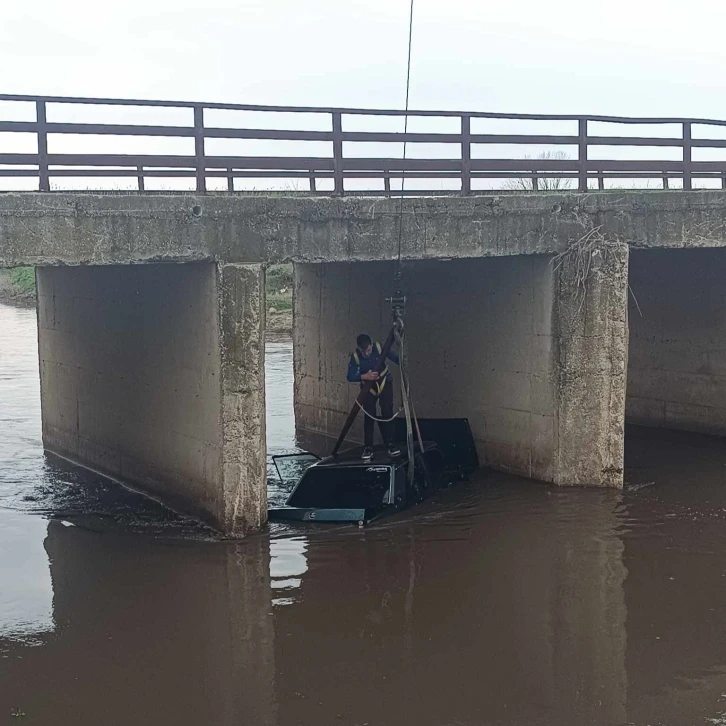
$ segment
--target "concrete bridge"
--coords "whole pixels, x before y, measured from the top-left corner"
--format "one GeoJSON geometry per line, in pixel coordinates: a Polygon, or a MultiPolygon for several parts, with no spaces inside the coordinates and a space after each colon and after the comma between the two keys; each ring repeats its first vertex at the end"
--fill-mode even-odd
{"type": "MultiPolygon", "coordinates": [[[[266,522],[264,379],[264,275],[268,263],[294,262],[295,411],[298,428],[325,434],[336,433],[356,393],[345,381],[346,356],[357,331],[385,332],[390,318],[383,298],[392,292],[401,199],[278,195],[104,195],[38,192],[0,195],[0,267],[34,265],[37,271],[40,365],[44,443],[48,450],[127,483],[238,536],[266,522]]],[[[614,192],[406,198],[402,203],[401,242],[413,387],[422,416],[468,416],[485,465],[558,485],[622,487],[624,422],[726,435],[726,249],[726,194],[719,191],[614,192]]]]}

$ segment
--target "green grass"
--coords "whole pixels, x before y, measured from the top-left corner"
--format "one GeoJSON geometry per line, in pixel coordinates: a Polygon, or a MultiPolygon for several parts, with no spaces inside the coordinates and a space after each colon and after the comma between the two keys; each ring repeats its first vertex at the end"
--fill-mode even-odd
{"type": "Polygon", "coordinates": [[[35,287],[35,272],[33,267],[19,267],[10,270],[10,279],[12,284],[21,292],[27,292],[35,287]]]}
{"type": "Polygon", "coordinates": [[[35,273],[33,267],[19,267],[8,270],[0,270],[0,274],[8,280],[15,294],[21,295],[33,290],[35,287],[35,273]]]}
{"type": "Polygon", "coordinates": [[[279,310],[290,310],[292,306],[293,276],[292,269],[292,265],[286,264],[284,265],[273,265],[267,268],[266,283],[267,307],[279,310]]]}

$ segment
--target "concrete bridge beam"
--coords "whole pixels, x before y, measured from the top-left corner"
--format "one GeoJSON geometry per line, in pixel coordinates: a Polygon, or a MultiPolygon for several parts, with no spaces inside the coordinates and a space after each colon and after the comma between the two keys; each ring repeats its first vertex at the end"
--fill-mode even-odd
{"type": "Polygon", "coordinates": [[[37,267],[40,371],[44,446],[48,451],[136,487],[181,511],[191,513],[229,534],[245,534],[266,522],[264,379],[264,270],[260,265],[191,264],[37,267]]]}

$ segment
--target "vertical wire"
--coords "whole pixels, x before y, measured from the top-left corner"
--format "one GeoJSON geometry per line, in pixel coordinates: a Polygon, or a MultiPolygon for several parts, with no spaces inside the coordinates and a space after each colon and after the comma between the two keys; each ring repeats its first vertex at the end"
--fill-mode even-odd
{"type": "MultiPolygon", "coordinates": [[[[405,103],[404,128],[403,155],[403,161],[406,161],[406,156],[407,144],[406,137],[408,126],[408,117],[410,86],[411,60],[412,38],[414,0],[411,0],[410,4],[409,21],[408,46],[405,103]]],[[[396,280],[400,280],[401,274],[402,232],[403,211],[405,180],[405,169],[402,169],[401,182],[402,183],[399,210],[398,250],[397,255],[396,280]]]]}

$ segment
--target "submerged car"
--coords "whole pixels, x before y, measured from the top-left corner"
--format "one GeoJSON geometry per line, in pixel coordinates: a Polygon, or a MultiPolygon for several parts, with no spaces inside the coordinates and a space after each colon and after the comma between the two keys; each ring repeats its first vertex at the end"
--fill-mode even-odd
{"type": "MultiPolygon", "coordinates": [[[[478,468],[478,459],[468,419],[419,419],[423,445],[415,444],[413,482],[409,481],[409,456],[404,446],[400,456],[390,457],[386,448],[374,449],[373,459],[361,459],[362,448],[354,448],[338,455],[320,459],[309,452],[272,457],[282,483],[297,481],[284,506],[269,509],[270,521],[347,522],[365,524],[379,517],[393,513],[425,499],[436,491],[447,486],[478,468]]],[[[405,421],[396,421],[396,441],[405,440],[405,421]]]]}

